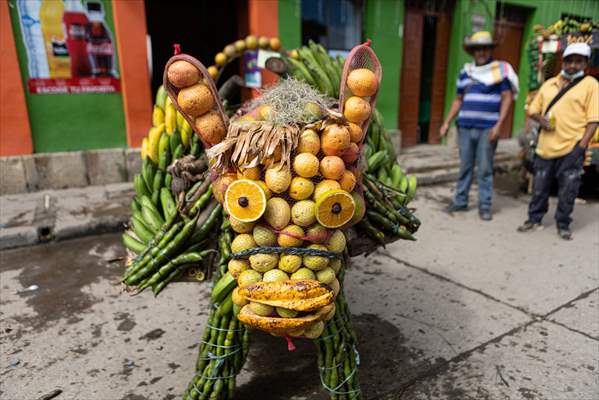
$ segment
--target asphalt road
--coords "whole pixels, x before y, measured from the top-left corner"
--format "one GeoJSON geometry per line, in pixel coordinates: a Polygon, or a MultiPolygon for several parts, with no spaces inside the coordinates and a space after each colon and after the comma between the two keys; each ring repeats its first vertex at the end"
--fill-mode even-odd
{"type": "MultiPolygon", "coordinates": [[[[527,399],[559,400],[596,399],[599,395],[599,207],[597,200],[576,205],[573,228],[575,239],[569,243],[558,239],[550,214],[546,219],[544,231],[518,235],[514,229],[524,220],[527,197],[499,188],[495,203],[495,220],[481,223],[475,210],[450,216],[440,211],[451,196],[451,185],[421,189],[414,204],[423,223],[416,242],[397,242],[366,257],[356,258],[346,276],[347,293],[360,341],[360,377],[365,399],[527,399]]],[[[62,390],[57,400],[76,399],[130,400],[178,398],[192,376],[200,334],[207,318],[209,285],[193,283],[177,283],[155,299],[148,292],[132,298],[117,285],[122,266],[113,260],[123,255],[118,234],[110,234],[0,252],[0,398],[8,400],[35,399],[56,389],[62,390]]],[[[252,339],[252,351],[238,382],[237,398],[246,400],[323,399],[312,344],[300,341],[297,352],[288,353],[284,340],[256,332],[252,339]]]]}

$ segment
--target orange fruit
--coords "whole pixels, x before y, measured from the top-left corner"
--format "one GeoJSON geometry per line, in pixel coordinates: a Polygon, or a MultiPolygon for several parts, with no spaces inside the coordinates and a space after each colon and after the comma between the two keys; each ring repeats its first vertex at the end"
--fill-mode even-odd
{"type": "Polygon", "coordinates": [[[367,119],[368,119],[371,113],[371,108],[369,103],[365,100],[360,97],[352,96],[346,100],[343,113],[345,117],[348,121],[353,122],[357,124],[361,124],[367,119]]]}
{"type": "Polygon", "coordinates": [[[256,112],[257,119],[262,121],[266,121],[270,120],[270,119],[273,114],[273,110],[271,106],[267,104],[265,104],[260,106],[256,112]]]}
{"type": "Polygon", "coordinates": [[[209,67],[208,66],[207,70],[209,74],[212,79],[216,79],[216,78],[218,74],[218,67],[214,65],[213,65],[209,67]]]}
{"type": "Polygon", "coordinates": [[[275,197],[268,200],[264,217],[265,221],[272,227],[279,230],[283,228],[288,225],[291,218],[291,210],[289,204],[283,199],[279,197],[275,197]]]}
{"type": "Polygon", "coordinates": [[[325,179],[317,184],[314,190],[314,194],[313,197],[315,199],[319,197],[324,193],[331,190],[341,189],[341,187],[339,183],[335,180],[331,180],[325,179]]]}
{"type": "Polygon", "coordinates": [[[309,198],[312,194],[314,190],[314,185],[312,181],[306,178],[300,177],[294,177],[291,182],[289,189],[289,195],[292,199],[297,200],[303,200],[309,198]]]}
{"type": "Polygon", "coordinates": [[[271,38],[270,41],[270,48],[274,50],[279,50],[281,46],[281,43],[279,38],[271,38]]]}
{"type": "Polygon", "coordinates": [[[284,247],[300,247],[303,243],[304,230],[300,227],[296,225],[289,225],[280,231],[277,241],[279,246],[284,247]]]}
{"type": "Polygon", "coordinates": [[[354,174],[350,171],[349,170],[345,170],[340,180],[339,181],[341,188],[342,189],[348,192],[350,192],[355,188],[356,182],[356,178],[354,174]]]}
{"type": "Polygon", "coordinates": [[[214,108],[215,103],[210,89],[204,84],[199,83],[188,87],[186,87],[180,90],[177,96],[177,102],[183,111],[193,117],[199,117],[214,108]]]}
{"type": "Polygon", "coordinates": [[[222,52],[220,52],[216,54],[215,59],[215,63],[220,66],[224,66],[225,65],[227,61],[227,56],[222,52]]]}
{"type": "Polygon", "coordinates": [[[246,46],[246,44],[244,40],[237,40],[234,44],[235,48],[238,52],[242,52],[245,50],[246,46]]]}
{"type": "Polygon", "coordinates": [[[320,173],[325,179],[339,180],[345,170],[345,165],[343,161],[340,157],[336,156],[326,156],[321,160],[320,165],[320,173]]]}
{"type": "Polygon", "coordinates": [[[237,122],[252,122],[257,120],[250,114],[245,114],[235,120],[237,122]]]}
{"type": "Polygon", "coordinates": [[[225,193],[225,201],[227,212],[235,219],[242,222],[252,222],[258,220],[265,213],[267,200],[263,189],[256,182],[246,179],[240,179],[230,184],[225,193]]]}
{"type": "Polygon", "coordinates": [[[246,37],[245,42],[247,48],[251,50],[256,49],[258,45],[258,40],[254,35],[250,35],[246,37]]]}
{"type": "Polygon", "coordinates": [[[225,46],[223,50],[224,54],[229,58],[233,58],[236,56],[237,50],[234,44],[230,44],[226,46],[225,46]]]}
{"type": "Polygon", "coordinates": [[[314,154],[310,153],[299,153],[295,158],[293,162],[293,166],[295,173],[302,177],[306,178],[310,178],[318,174],[319,168],[319,160],[314,154]]]}
{"type": "Polygon", "coordinates": [[[270,44],[270,39],[265,36],[260,36],[258,40],[258,44],[260,48],[264,49],[268,48],[270,44]]]}
{"type": "Polygon", "coordinates": [[[330,125],[325,128],[321,136],[321,147],[324,154],[328,156],[333,155],[341,156],[344,150],[348,148],[350,143],[350,134],[347,128],[343,126],[334,124],[336,125],[330,125]]]}
{"type": "Polygon", "coordinates": [[[350,138],[351,142],[358,143],[362,141],[364,136],[362,128],[358,125],[352,122],[350,122],[348,128],[350,134],[350,138]]]}
{"type": "Polygon", "coordinates": [[[257,166],[254,167],[248,168],[241,168],[238,172],[238,178],[241,179],[245,178],[253,180],[259,180],[261,177],[262,170],[257,166]]]}
{"type": "Polygon", "coordinates": [[[277,193],[281,193],[285,192],[288,188],[291,182],[291,175],[289,169],[283,166],[279,167],[268,168],[265,173],[265,182],[268,187],[272,192],[277,193]]]}
{"type": "Polygon", "coordinates": [[[298,153],[310,153],[316,156],[320,150],[320,137],[314,130],[308,129],[303,131],[300,137],[297,149],[298,153]]]}
{"type": "Polygon", "coordinates": [[[359,68],[361,69],[356,69],[350,72],[347,78],[347,85],[351,91],[353,95],[357,96],[366,97],[371,96],[375,94],[378,88],[378,80],[374,72],[368,69],[364,68],[359,68]]]}
{"type": "Polygon", "coordinates": [[[337,228],[343,226],[351,220],[354,214],[355,208],[355,203],[351,195],[346,190],[331,190],[321,195],[316,201],[316,219],[321,225],[327,228],[337,228]]]}
{"type": "Polygon", "coordinates": [[[353,164],[358,159],[359,155],[359,148],[357,144],[353,142],[351,142],[349,147],[345,150],[342,156],[343,161],[347,164],[353,164]]]}
{"type": "Polygon", "coordinates": [[[199,70],[192,64],[187,61],[183,60],[179,60],[172,63],[169,67],[167,72],[167,76],[170,83],[174,86],[178,88],[182,88],[190,86],[196,83],[200,80],[201,74],[199,70]]]}
{"type": "Polygon", "coordinates": [[[236,174],[232,173],[227,173],[220,176],[217,180],[212,183],[212,187],[214,196],[219,203],[223,204],[225,192],[230,184],[237,180],[236,174]]]}
{"type": "Polygon", "coordinates": [[[229,219],[231,227],[236,233],[247,233],[251,232],[254,227],[255,224],[252,222],[241,222],[230,216],[229,215],[229,219]]]}
{"type": "Polygon", "coordinates": [[[354,225],[360,221],[364,216],[366,208],[365,202],[363,196],[356,192],[352,192],[351,195],[355,203],[355,207],[354,214],[348,224],[348,226],[354,225]]]}
{"type": "Polygon", "coordinates": [[[265,182],[261,180],[257,180],[256,183],[260,186],[261,186],[265,193],[267,199],[270,199],[272,195],[272,193],[270,189],[268,187],[265,182]]]}
{"type": "Polygon", "coordinates": [[[291,210],[291,218],[294,224],[298,225],[302,227],[307,227],[311,225],[316,221],[315,216],[315,203],[310,200],[301,200],[294,204],[291,210]]]}
{"type": "Polygon", "coordinates": [[[223,120],[222,120],[220,115],[215,111],[211,111],[195,119],[194,125],[196,129],[200,134],[201,138],[210,145],[219,144],[225,136],[226,132],[223,120]]]}

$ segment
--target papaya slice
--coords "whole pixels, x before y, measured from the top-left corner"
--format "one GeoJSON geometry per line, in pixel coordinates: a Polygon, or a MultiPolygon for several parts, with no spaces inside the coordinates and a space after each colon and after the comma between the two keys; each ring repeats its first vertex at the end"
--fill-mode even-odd
{"type": "Polygon", "coordinates": [[[237,316],[238,320],[251,327],[262,330],[269,333],[277,335],[284,335],[294,331],[303,330],[311,326],[316,322],[322,320],[326,315],[327,311],[323,308],[314,313],[309,314],[301,317],[291,318],[272,317],[266,316],[261,316],[253,312],[250,307],[247,305],[242,308],[237,316]]]}
{"type": "Polygon", "coordinates": [[[334,292],[327,286],[315,280],[306,279],[308,280],[289,280],[270,282],[260,282],[245,286],[239,289],[239,295],[249,301],[255,302],[276,307],[280,307],[302,312],[310,312],[328,305],[332,303],[334,298],[334,292]]]}

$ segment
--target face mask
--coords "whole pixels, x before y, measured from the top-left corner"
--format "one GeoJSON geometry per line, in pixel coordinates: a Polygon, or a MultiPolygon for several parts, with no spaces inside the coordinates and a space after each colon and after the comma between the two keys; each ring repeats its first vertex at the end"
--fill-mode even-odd
{"type": "Polygon", "coordinates": [[[564,70],[561,70],[560,75],[561,73],[561,76],[570,81],[581,77],[584,76],[584,71],[582,70],[577,72],[573,74],[570,74],[564,70]]]}

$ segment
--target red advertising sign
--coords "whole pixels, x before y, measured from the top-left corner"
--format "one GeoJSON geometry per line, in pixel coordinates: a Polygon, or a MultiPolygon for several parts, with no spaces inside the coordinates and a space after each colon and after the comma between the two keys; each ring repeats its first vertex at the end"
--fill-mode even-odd
{"type": "Polygon", "coordinates": [[[114,93],[120,91],[120,83],[114,59],[114,44],[111,33],[105,21],[105,17],[103,0],[88,0],[84,3],[80,0],[17,0],[17,6],[24,44],[27,52],[27,63],[29,75],[28,86],[30,94],[114,93]]]}

